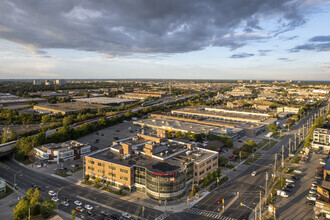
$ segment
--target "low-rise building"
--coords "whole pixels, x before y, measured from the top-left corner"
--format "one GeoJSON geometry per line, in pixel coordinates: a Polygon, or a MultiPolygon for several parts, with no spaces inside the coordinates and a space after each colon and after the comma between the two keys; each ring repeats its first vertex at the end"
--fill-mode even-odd
{"type": "Polygon", "coordinates": [[[72,140],[61,143],[51,143],[39,146],[34,148],[35,156],[40,160],[44,161],[60,163],[60,162],[69,161],[80,159],[82,155],[89,153],[91,150],[91,146],[89,145],[78,142],[78,141],[77,141],[72,140]]]}
{"type": "Polygon", "coordinates": [[[281,113],[283,112],[287,113],[298,114],[298,113],[301,108],[299,107],[291,107],[285,106],[287,107],[278,107],[277,109],[277,113],[281,113]]]}
{"type": "Polygon", "coordinates": [[[313,135],[313,139],[312,146],[313,148],[318,150],[322,150],[326,152],[329,152],[330,148],[330,131],[329,129],[317,128],[314,131],[313,135]]]}
{"type": "Polygon", "coordinates": [[[157,129],[157,135],[149,135],[139,134],[135,137],[125,139],[114,142],[111,147],[85,156],[85,174],[94,177],[98,177],[103,180],[111,182],[116,187],[124,186],[133,190],[137,190],[143,192],[151,198],[162,200],[175,200],[183,197],[188,189],[188,185],[193,181],[198,184],[205,178],[207,178],[207,174],[217,170],[218,166],[218,152],[196,147],[195,143],[188,143],[167,139],[167,130],[157,129]]]}
{"type": "Polygon", "coordinates": [[[0,195],[2,195],[6,193],[6,182],[5,181],[0,179],[0,195]]]}

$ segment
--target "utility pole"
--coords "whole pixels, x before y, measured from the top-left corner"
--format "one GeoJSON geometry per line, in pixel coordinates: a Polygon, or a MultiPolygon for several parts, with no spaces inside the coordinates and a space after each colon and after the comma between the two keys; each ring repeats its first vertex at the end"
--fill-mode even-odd
{"type": "Polygon", "coordinates": [[[261,210],[262,198],[261,191],[259,191],[260,193],[260,205],[259,209],[260,207],[259,212],[259,220],[262,220],[261,215],[261,210]]]}
{"type": "Polygon", "coordinates": [[[295,151],[296,153],[296,133],[294,133],[294,141],[295,151]]]}
{"type": "Polygon", "coordinates": [[[264,204],[266,205],[267,200],[268,188],[268,172],[266,172],[266,177],[265,175],[266,180],[265,187],[265,199],[264,204]]]}
{"type": "Polygon", "coordinates": [[[282,160],[281,165],[283,169],[284,167],[284,145],[282,145],[282,160]]]}
{"type": "Polygon", "coordinates": [[[290,158],[291,150],[291,138],[289,138],[289,156],[290,158]]]}
{"type": "Polygon", "coordinates": [[[274,157],[274,164],[273,175],[274,181],[276,177],[276,167],[277,163],[276,165],[277,161],[277,154],[274,154],[275,159],[274,157]]]}

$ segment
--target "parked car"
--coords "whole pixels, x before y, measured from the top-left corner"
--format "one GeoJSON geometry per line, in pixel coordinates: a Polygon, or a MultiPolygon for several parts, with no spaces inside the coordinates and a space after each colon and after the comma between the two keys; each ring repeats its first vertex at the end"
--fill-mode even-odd
{"type": "Polygon", "coordinates": [[[308,205],[315,206],[315,201],[311,200],[307,200],[306,203],[308,205]]]}
{"type": "Polygon", "coordinates": [[[316,175],[314,178],[318,180],[322,180],[322,176],[316,175]]]}
{"type": "Polygon", "coordinates": [[[285,186],[289,188],[292,188],[296,186],[292,183],[286,183],[285,186]]]}
{"type": "Polygon", "coordinates": [[[52,200],[56,202],[60,200],[56,197],[52,197],[51,201],[52,200]]]}
{"type": "Polygon", "coordinates": [[[317,190],[317,186],[312,186],[311,189],[317,190]]]}
{"type": "Polygon", "coordinates": [[[112,214],[110,217],[112,218],[110,219],[119,220],[120,218],[120,216],[116,214],[112,214]]]}
{"type": "Polygon", "coordinates": [[[51,190],[47,193],[51,196],[56,196],[56,192],[55,192],[51,190]]]}
{"type": "Polygon", "coordinates": [[[30,187],[36,188],[38,186],[34,183],[30,185],[32,186],[30,187]]]}
{"type": "Polygon", "coordinates": [[[295,169],[294,171],[293,169],[293,173],[296,173],[301,174],[303,172],[299,169],[295,169]]]}
{"type": "Polygon", "coordinates": [[[129,219],[132,218],[130,217],[132,216],[127,213],[122,213],[122,217],[129,219]]]}
{"type": "Polygon", "coordinates": [[[281,189],[287,192],[291,192],[293,191],[289,188],[287,187],[283,187],[285,188],[281,189]]]}
{"type": "Polygon", "coordinates": [[[92,210],[94,208],[90,205],[85,205],[85,208],[88,210],[92,210]]]}
{"type": "Polygon", "coordinates": [[[87,214],[91,216],[95,216],[96,214],[90,210],[89,211],[88,209],[87,214]]]}
{"type": "Polygon", "coordinates": [[[251,174],[251,176],[256,176],[257,172],[256,174],[256,171],[253,171],[251,174]]]}
{"type": "Polygon", "coordinates": [[[228,159],[232,159],[231,160],[235,159],[235,155],[230,155],[232,156],[228,156],[228,159]]]}
{"type": "Polygon", "coordinates": [[[76,207],[76,209],[77,211],[82,213],[82,211],[83,213],[85,209],[80,206],[76,207]]]}
{"type": "Polygon", "coordinates": [[[69,203],[65,201],[62,201],[61,204],[62,205],[66,207],[70,206],[69,205],[69,203]]]}
{"type": "Polygon", "coordinates": [[[311,189],[310,188],[309,193],[313,194],[317,193],[317,190],[311,189]]]}
{"type": "Polygon", "coordinates": [[[83,203],[78,200],[77,199],[74,203],[75,205],[79,206],[83,205],[81,204],[83,203]]]}
{"type": "Polygon", "coordinates": [[[307,200],[316,201],[316,197],[312,196],[307,196],[307,200]]]}
{"type": "Polygon", "coordinates": [[[296,181],[292,180],[294,179],[288,178],[286,180],[287,183],[294,183],[296,181]]]}
{"type": "Polygon", "coordinates": [[[102,210],[101,213],[101,215],[108,216],[109,214],[110,213],[104,210],[102,210]]]}
{"type": "Polygon", "coordinates": [[[316,184],[320,185],[322,181],[320,180],[313,180],[314,181],[311,183],[316,184]]]}
{"type": "Polygon", "coordinates": [[[281,190],[277,190],[277,195],[284,197],[289,197],[289,194],[285,191],[281,190]]]}
{"type": "Polygon", "coordinates": [[[299,176],[295,175],[291,177],[295,180],[299,180],[300,179],[299,176]]]}
{"type": "Polygon", "coordinates": [[[318,167],[317,166],[316,171],[321,172],[324,170],[324,167],[318,167]]]}
{"type": "Polygon", "coordinates": [[[327,163],[323,161],[320,161],[321,166],[322,165],[325,165],[327,163]]]}

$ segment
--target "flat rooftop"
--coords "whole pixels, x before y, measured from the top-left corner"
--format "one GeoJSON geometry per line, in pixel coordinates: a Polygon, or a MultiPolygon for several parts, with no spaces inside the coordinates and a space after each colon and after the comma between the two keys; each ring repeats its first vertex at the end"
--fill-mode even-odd
{"type": "Polygon", "coordinates": [[[71,140],[69,141],[68,141],[60,143],[51,143],[42,145],[37,147],[39,149],[46,152],[48,150],[53,149],[51,150],[65,151],[69,150],[75,147],[80,147],[89,146],[87,145],[79,142],[77,141],[71,140]]]}
{"type": "Polygon", "coordinates": [[[95,103],[108,105],[111,104],[115,104],[117,105],[123,103],[135,102],[138,100],[134,99],[117,98],[103,97],[96,97],[92,98],[88,98],[74,99],[75,101],[80,102],[95,103]]]}
{"type": "Polygon", "coordinates": [[[36,110],[39,107],[46,108],[50,110],[54,110],[67,112],[71,112],[78,111],[82,109],[95,109],[95,110],[99,108],[109,108],[108,106],[95,104],[84,103],[78,102],[80,103],[74,102],[68,102],[66,103],[47,104],[40,104],[35,106],[36,110]]]}

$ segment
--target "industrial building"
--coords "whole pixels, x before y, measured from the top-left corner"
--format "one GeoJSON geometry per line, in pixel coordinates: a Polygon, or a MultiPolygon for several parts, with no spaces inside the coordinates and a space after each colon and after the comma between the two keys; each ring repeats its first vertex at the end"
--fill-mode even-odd
{"type": "Polygon", "coordinates": [[[93,104],[91,104],[80,102],[68,102],[66,103],[47,104],[37,105],[33,106],[33,109],[36,110],[49,111],[56,114],[59,113],[63,115],[66,115],[72,113],[78,112],[82,110],[83,109],[92,109],[90,110],[104,109],[109,108],[109,106],[93,104]]]}
{"type": "Polygon", "coordinates": [[[116,187],[124,186],[133,190],[137,190],[143,192],[151,198],[162,200],[175,200],[183,197],[188,189],[189,184],[193,181],[198,184],[205,178],[207,178],[207,174],[218,169],[218,154],[217,152],[196,147],[194,143],[186,143],[167,139],[167,130],[157,129],[157,135],[149,135],[139,134],[135,137],[125,139],[114,142],[111,147],[89,155],[85,156],[85,173],[94,177],[98,177],[111,183],[116,187]]]}
{"type": "Polygon", "coordinates": [[[278,107],[277,109],[277,113],[281,113],[283,112],[285,113],[298,114],[298,113],[301,108],[302,107],[291,107],[285,106],[287,107],[278,107]]]}
{"type": "Polygon", "coordinates": [[[47,103],[48,101],[47,99],[35,98],[22,98],[18,97],[16,98],[0,98],[0,107],[12,106],[19,105],[27,105],[31,102],[40,103],[47,103]]]}
{"type": "Polygon", "coordinates": [[[241,110],[221,108],[209,107],[189,107],[177,110],[172,110],[171,113],[177,115],[191,116],[201,118],[209,118],[220,119],[228,121],[244,122],[264,124],[268,125],[272,123],[277,120],[275,119],[270,117],[271,112],[255,111],[241,110]]]}
{"type": "Polygon", "coordinates": [[[230,139],[234,140],[244,136],[244,130],[240,128],[221,126],[212,125],[208,125],[190,122],[183,121],[167,118],[148,118],[150,119],[145,119],[133,122],[133,124],[139,125],[142,127],[148,127],[156,130],[157,129],[163,129],[167,130],[171,132],[181,131],[183,133],[187,132],[196,133],[202,133],[207,134],[212,133],[216,135],[227,135],[230,139]]]}
{"type": "Polygon", "coordinates": [[[77,141],[72,140],[61,143],[51,143],[39,146],[34,148],[34,152],[36,157],[40,160],[44,161],[60,163],[61,162],[76,160],[81,158],[81,155],[83,155],[90,152],[91,150],[91,146],[89,145],[78,142],[78,141],[77,141]]]}
{"type": "Polygon", "coordinates": [[[167,94],[164,92],[146,91],[139,91],[137,92],[132,92],[119,95],[116,97],[123,98],[132,99],[136,99],[143,100],[149,97],[156,98],[160,98],[165,96],[167,94]]]}
{"type": "Polygon", "coordinates": [[[77,102],[85,102],[91,104],[100,104],[107,105],[116,106],[124,104],[124,105],[129,104],[131,104],[138,101],[135,99],[127,99],[119,98],[101,97],[95,97],[93,98],[89,98],[73,99],[77,102]]]}
{"type": "Polygon", "coordinates": [[[324,150],[322,151],[329,152],[330,150],[330,131],[329,129],[317,128],[314,131],[313,136],[313,140],[312,145],[313,149],[320,150],[324,150]]]}

